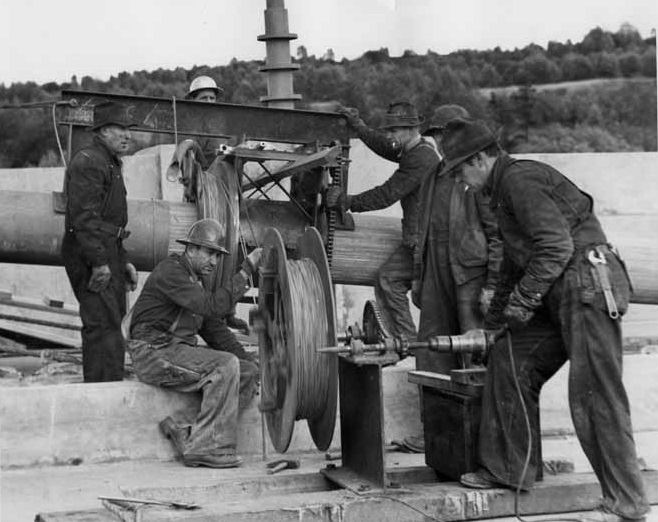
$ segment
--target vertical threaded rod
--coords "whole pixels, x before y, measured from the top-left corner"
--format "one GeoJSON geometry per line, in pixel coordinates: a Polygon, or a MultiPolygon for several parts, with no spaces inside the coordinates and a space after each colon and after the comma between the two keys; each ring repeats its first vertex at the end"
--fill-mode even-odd
{"type": "Polygon", "coordinates": [[[260,41],[265,41],[267,57],[265,66],[261,66],[259,70],[267,74],[268,95],[260,98],[260,102],[266,102],[268,107],[281,108],[294,108],[294,102],[301,99],[301,95],[293,93],[293,71],[298,70],[300,65],[292,63],[290,52],[290,40],[297,39],[297,35],[289,32],[288,23],[288,13],[284,6],[284,0],[267,0],[267,7],[264,12],[265,22],[265,34],[256,37],[260,41]]]}

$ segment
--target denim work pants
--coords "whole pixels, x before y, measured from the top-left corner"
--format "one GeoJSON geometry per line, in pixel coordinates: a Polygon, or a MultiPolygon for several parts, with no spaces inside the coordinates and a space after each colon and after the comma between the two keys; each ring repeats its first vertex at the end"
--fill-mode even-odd
{"type": "Polygon", "coordinates": [[[195,419],[191,420],[189,412],[183,412],[174,418],[175,422],[188,433],[183,455],[217,455],[234,453],[236,448],[240,381],[240,364],[237,357],[229,353],[192,346],[174,341],[164,347],[160,348],[146,341],[130,340],[128,346],[133,362],[134,370],[140,381],[182,392],[202,392],[202,400],[200,409],[195,419]]]}
{"type": "Polygon", "coordinates": [[[416,340],[416,329],[410,312],[408,294],[410,290],[413,277],[413,250],[401,243],[379,269],[376,281],[374,286],[375,296],[384,317],[385,322],[390,334],[395,337],[403,337],[409,340],[416,340]]]}
{"type": "Polygon", "coordinates": [[[126,312],[125,261],[119,243],[108,249],[111,278],[107,287],[99,292],[92,292],[87,289],[91,275],[91,267],[83,259],[79,245],[71,233],[64,236],[62,251],[66,272],[79,305],[80,317],[83,325],[81,333],[82,341],[83,371],[84,382],[98,382],[121,381],[124,377],[125,342],[121,330],[121,322],[126,312]]]}
{"type": "MultiPolygon", "coordinates": [[[[479,305],[479,297],[486,280],[486,275],[478,276],[460,285],[456,285],[450,264],[449,246],[447,238],[442,240],[433,237],[428,240],[426,259],[426,271],[422,283],[420,321],[418,339],[423,341],[438,335],[458,335],[473,329],[483,327],[483,317],[479,305]]],[[[463,366],[468,366],[470,356],[433,352],[428,349],[415,350],[416,369],[441,373],[447,373],[451,370],[463,366]]]]}
{"type": "MultiPolygon", "coordinates": [[[[613,320],[609,316],[601,290],[584,255],[579,254],[554,284],[537,313],[526,328],[511,335],[511,347],[519,385],[528,411],[533,441],[539,444],[540,434],[536,423],[540,392],[543,385],[566,361],[570,361],[568,394],[571,414],[577,437],[601,485],[603,496],[603,508],[622,517],[633,519],[641,518],[649,509],[637,460],[627,396],[622,381],[622,344],[620,320],[613,320]]],[[[507,342],[503,337],[489,354],[483,401],[479,440],[479,462],[501,483],[517,487],[523,467],[528,443],[524,416],[515,385],[507,342]]],[[[613,254],[607,256],[616,303],[621,313],[626,310],[629,296],[629,283],[623,266],[613,254]]],[[[529,466],[521,486],[526,489],[532,486],[538,465],[537,452],[533,451],[529,466]]]]}

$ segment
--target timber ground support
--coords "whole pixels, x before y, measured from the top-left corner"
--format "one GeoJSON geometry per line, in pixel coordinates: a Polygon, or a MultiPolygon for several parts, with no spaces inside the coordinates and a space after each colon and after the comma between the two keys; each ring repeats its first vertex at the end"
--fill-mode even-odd
{"type": "MultiPolygon", "coordinates": [[[[66,505],[97,505],[95,507],[38,513],[36,520],[43,522],[118,521],[252,521],[391,521],[417,521],[440,520],[445,522],[514,516],[514,492],[504,489],[470,490],[452,482],[438,482],[432,470],[420,464],[423,457],[419,455],[396,454],[391,457],[398,463],[387,467],[388,475],[399,485],[398,489],[372,495],[337,489],[319,473],[309,470],[326,466],[322,455],[297,455],[303,463],[299,471],[267,476],[262,461],[255,459],[249,460],[241,470],[190,470],[177,463],[142,463],[141,467],[121,469],[121,465],[107,465],[78,470],[77,482],[72,472],[67,475],[69,494],[75,493],[76,483],[86,476],[98,482],[96,490],[106,484],[111,473],[121,476],[125,484],[118,495],[116,490],[109,491],[111,495],[195,503],[199,509],[189,511],[153,505],[141,506],[103,501],[104,507],[96,497],[101,494],[108,494],[109,486],[96,496],[88,487],[78,490],[76,499],[70,499],[66,505]],[[136,486],[140,475],[142,483],[151,482],[150,486],[136,486]]],[[[571,473],[546,477],[531,493],[521,494],[520,511],[523,515],[584,511],[597,508],[601,489],[592,473],[571,473]]],[[[658,504],[658,471],[645,471],[643,475],[651,503],[658,504]]],[[[20,477],[12,476],[18,487],[22,486],[20,477]]]]}

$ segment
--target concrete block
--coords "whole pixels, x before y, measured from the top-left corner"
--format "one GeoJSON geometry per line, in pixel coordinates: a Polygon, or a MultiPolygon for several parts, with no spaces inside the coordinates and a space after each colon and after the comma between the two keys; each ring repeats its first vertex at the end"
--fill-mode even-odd
{"type": "MultiPolygon", "coordinates": [[[[45,465],[91,463],[146,459],[169,460],[175,457],[170,442],[159,433],[158,422],[179,409],[198,409],[200,395],[179,393],[133,381],[109,383],[44,385],[40,386],[5,386],[0,389],[0,459],[3,468],[45,465]]],[[[388,440],[402,437],[420,431],[417,388],[407,382],[408,364],[384,369],[386,435],[388,440]]],[[[238,451],[242,454],[258,454],[262,453],[261,416],[256,399],[241,413],[238,436],[238,451]]],[[[316,449],[312,440],[305,420],[296,423],[289,451],[312,451],[316,449]]],[[[337,419],[332,445],[335,449],[340,446],[339,423],[337,419]]],[[[270,456],[275,452],[266,434],[266,451],[270,456]]]]}

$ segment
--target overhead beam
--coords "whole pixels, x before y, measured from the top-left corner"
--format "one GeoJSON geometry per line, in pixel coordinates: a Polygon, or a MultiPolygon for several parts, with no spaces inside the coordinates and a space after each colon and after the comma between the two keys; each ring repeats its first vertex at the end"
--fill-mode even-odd
{"type": "Polygon", "coordinates": [[[93,123],[93,106],[104,100],[118,101],[127,105],[130,116],[138,125],[133,129],[140,133],[147,133],[144,146],[174,142],[174,137],[206,136],[230,139],[238,143],[244,140],[303,144],[310,143],[326,146],[338,141],[347,146],[352,135],[343,116],[336,113],[221,103],[209,103],[180,99],[104,93],[85,91],[63,90],[62,100],[74,100],[78,103],[75,107],[65,106],[60,109],[57,120],[60,125],[67,125],[71,131],[72,151],[91,141],[91,134],[85,131],[93,123]]]}

